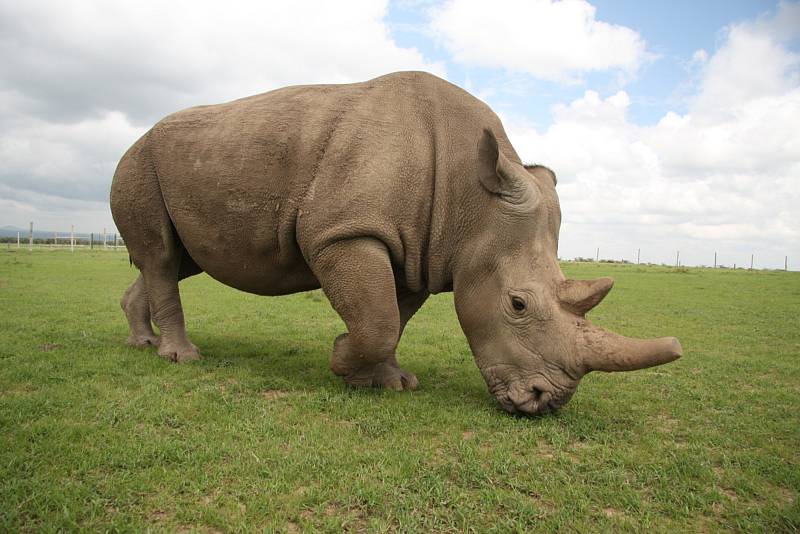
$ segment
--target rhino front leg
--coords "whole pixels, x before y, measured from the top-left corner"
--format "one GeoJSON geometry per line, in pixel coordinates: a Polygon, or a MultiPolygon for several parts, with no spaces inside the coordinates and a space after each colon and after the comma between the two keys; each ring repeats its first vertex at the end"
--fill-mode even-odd
{"type": "MultiPolygon", "coordinates": [[[[326,295],[347,326],[348,332],[335,339],[331,367],[335,374],[342,376],[348,384],[358,387],[383,387],[396,390],[414,389],[419,385],[415,375],[399,367],[395,355],[395,351],[401,330],[401,312],[399,308],[392,268],[387,250],[380,241],[370,238],[363,238],[339,242],[329,246],[320,253],[312,267],[326,295]]],[[[406,320],[414,313],[405,309],[406,320]]]]}

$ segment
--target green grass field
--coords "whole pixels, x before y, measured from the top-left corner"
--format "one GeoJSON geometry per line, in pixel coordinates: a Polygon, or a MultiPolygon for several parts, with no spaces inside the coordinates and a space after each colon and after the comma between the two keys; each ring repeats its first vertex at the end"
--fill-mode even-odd
{"type": "Polygon", "coordinates": [[[0,531],[112,530],[239,531],[476,531],[797,532],[800,526],[800,273],[661,268],[599,264],[564,264],[567,277],[613,276],[617,286],[590,317],[598,324],[633,337],[676,335],[682,340],[685,357],[670,365],[632,373],[587,375],[570,404],[555,415],[529,419],[505,415],[488,393],[458,325],[450,293],[433,297],[410,323],[397,352],[400,363],[419,375],[421,389],[408,393],[348,389],[327,369],[332,340],[344,328],[320,291],[278,298],[263,298],[226,288],[203,274],[181,284],[189,334],[205,355],[202,361],[176,366],[153,353],[124,347],[128,327],[117,302],[136,274],[124,252],[1,251],[0,267],[0,531]]]}

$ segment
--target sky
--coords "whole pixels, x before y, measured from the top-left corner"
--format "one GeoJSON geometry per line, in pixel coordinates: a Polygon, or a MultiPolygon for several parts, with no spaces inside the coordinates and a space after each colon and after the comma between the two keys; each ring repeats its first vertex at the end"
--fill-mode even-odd
{"type": "Polygon", "coordinates": [[[756,268],[782,268],[787,255],[790,269],[800,270],[800,2],[724,0],[649,2],[619,0],[369,1],[218,2],[191,0],[119,2],[114,0],[0,0],[0,226],[26,227],[32,220],[37,230],[115,231],[108,205],[109,185],[119,158],[132,143],[163,116],[185,107],[226,101],[292,84],[357,82],[397,70],[426,70],[457,84],[489,104],[501,118],[512,142],[523,161],[545,164],[556,171],[563,218],[559,249],[560,258],[595,257],[635,261],[674,264],[679,250],[682,265],[712,265],[715,251],[721,264],[749,266],[752,253],[756,268]]]}

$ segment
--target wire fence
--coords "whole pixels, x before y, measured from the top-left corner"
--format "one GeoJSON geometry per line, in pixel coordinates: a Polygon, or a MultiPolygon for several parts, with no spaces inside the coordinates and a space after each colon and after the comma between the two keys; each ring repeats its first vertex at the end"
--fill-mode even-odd
{"type": "MultiPolygon", "coordinates": [[[[683,268],[690,267],[732,269],[765,270],[781,270],[788,271],[789,264],[788,255],[784,255],[782,268],[776,264],[774,254],[769,262],[774,267],[759,266],[756,261],[756,254],[752,252],[749,256],[749,261],[739,263],[725,264],[719,261],[719,257],[716,251],[713,252],[713,264],[697,263],[685,264],[682,259],[680,250],[675,251],[675,258],[674,262],[662,261],[654,263],[647,261],[641,261],[641,249],[636,249],[635,260],[621,259],[610,259],[601,257],[601,249],[597,246],[594,257],[585,257],[579,256],[572,259],[567,259],[559,258],[565,261],[570,261],[590,263],[611,263],[655,265],[668,266],[676,268],[683,268]]],[[[711,260],[710,254],[707,259],[711,260]]]]}
{"type": "Polygon", "coordinates": [[[84,249],[92,250],[97,249],[113,251],[126,249],[124,241],[117,233],[110,233],[105,230],[97,233],[75,233],[74,226],[67,232],[52,232],[34,231],[33,223],[30,223],[29,232],[17,231],[15,235],[5,235],[0,238],[0,243],[4,243],[7,249],[26,249],[30,250],[39,249],[68,249],[72,251],[84,249]]]}

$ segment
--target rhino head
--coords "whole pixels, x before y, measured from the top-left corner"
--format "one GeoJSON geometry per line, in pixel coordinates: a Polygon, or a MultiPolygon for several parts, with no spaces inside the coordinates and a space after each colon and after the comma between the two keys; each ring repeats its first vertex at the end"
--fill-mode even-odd
{"type": "Polygon", "coordinates": [[[582,377],[590,371],[629,371],[667,363],[682,356],[681,345],[675,337],[641,340],[617,335],[592,324],[584,316],[604,298],[614,283],[609,277],[592,280],[568,280],[562,273],[556,256],[561,215],[552,171],[542,166],[525,167],[504,157],[493,133],[486,129],[479,144],[479,181],[488,196],[488,207],[479,214],[480,220],[463,239],[460,258],[453,270],[453,289],[457,314],[481,372],[490,390],[506,411],[530,415],[546,413],[562,406],[570,399],[582,377]]]}

